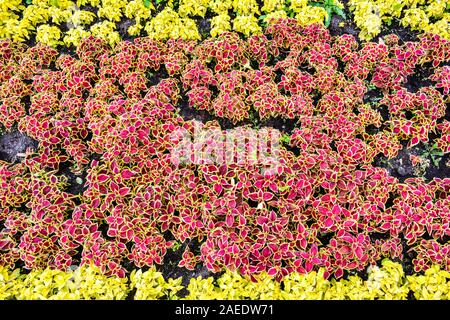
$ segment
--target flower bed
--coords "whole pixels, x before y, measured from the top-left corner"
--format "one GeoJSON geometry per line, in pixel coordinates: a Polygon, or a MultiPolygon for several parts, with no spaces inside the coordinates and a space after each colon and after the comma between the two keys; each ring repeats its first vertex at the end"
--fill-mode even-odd
{"type": "Polygon", "coordinates": [[[447,6],[439,1],[343,1],[344,6],[331,0],[321,2],[264,0],[226,1],[54,0],[0,1],[0,131],[0,299],[445,299],[449,298],[450,240],[450,49],[447,6]],[[391,32],[380,32],[382,23],[393,24],[391,32]],[[361,33],[352,27],[350,8],[361,33]],[[432,32],[419,34],[400,27],[397,23],[415,30],[432,32]],[[361,42],[377,35],[376,42],[361,42]]]}
{"type": "MultiPolygon", "coordinates": [[[[448,268],[449,177],[435,178],[430,181],[420,178],[399,179],[374,164],[376,157],[395,158],[401,150],[428,143],[442,154],[450,152],[450,123],[445,112],[449,97],[449,75],[450,43],[438,36],[424,35],[416,42],[400,43],[396,36],[385,37],[383,42],[359,45],[353,37],[345,35],[333,39],[321,25],[300,26],[293,20],[283,20],[267,28],[265,34],[242,40],[232,32],[201,42],[181,40],[158,41],[147,38],[121,42],[113,49],[101,40],[90,38],[83,41],[74,57],[40,45],[31,48],[8,41],[1,42],[1,122],[7,129],[17,125],[19,130],[39,142],[37,150],[27,152],[24,160],[14,163],[0,162],[0,221],[5,225],[0,234],[0,259],[2,265],[11,267],[20,262],[27,269],[51,267],[64,270],[74,264],[96,264],[104,274],[125,277],[129,263],[138,267],[162,264],[166,251],[183,243],[200,243],[198,247],[185,245],[180,265],[192,270],[200,262],[214,273],[225,268],[253,277],[265,271],[279,280],[293,272],[306,273],[323,268],[325,277],[339,278],[346,272],[361,271],[385,257],[393,259],[411,259],[416,273],[435,265],[448,268]],[[175,133],[182,131],[191,133],[200,128],[223,132],[217,120],[205,124],[181,118],[178,106],[184,104],[209,111],[219,118],[229,119],[232,127],[246,120],[279,117],[296,121],[296,128],[289,133],[273,129],[265,134],[278,134],[281,143],[275,170],[269,162],[265,171],[260,170],[261,163],[220,163],[219,154],[207,162],[196,161],[174,162],[172,155],[179,147],[193,147],[175,133]],[[408,78],[420,66],[429,66],[431,83],[412,92],[407,90],[408,78]],[[366,94],[374,90],[382,92],[382,99],[367,101],[366,94]],[[61,172],[61,167],[71,167],[75,182],[61,172]],[[84,185],[79,194],[67,192],[74,184],[84,185]],[[147,77],[158,74],[158,81],[147,77]]],[[[207,148],[221,148],[220,139],[200,141],[207,148]]],[[[245,127],[237,126],[233,131],[236,136],[243,136],[245,127]]],[[[420,162],[422,157],[411,154],[411,161],[420,162]]]]}

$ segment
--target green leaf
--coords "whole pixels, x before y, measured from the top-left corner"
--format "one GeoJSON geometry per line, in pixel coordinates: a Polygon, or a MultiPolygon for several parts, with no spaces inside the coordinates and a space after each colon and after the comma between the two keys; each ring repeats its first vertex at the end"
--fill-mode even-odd
{"type": "Polygon", "coordinates": [[[281,142],[288,144],[290,143],[290,136],[288,135],[283,135],[280,139],[281,142]]]}
{"type": "Polygon", "coordinates": [[[29,5],[33,4],[32,3],[32,0],[26,0],[26,4],[29,5]]]}
{"type": "Polygon", "coordinates": [[[334,5],[333,10],[336,14],[344,19],[346,19],[346,16],[343,10],[340,8],[336,6],[335,7],[334,5]]]}
{"type": "Polygon", "coordinates": [[[401,9],[403,5],[401,4],[403,3],[397,3],[393,5],[393,10],[396,11],[401,9]]]}
{"type": "Polygon", "coordinates": [[[172,251],[176,251],[180,249],[182,245],[182,243],[177,241],[173,243],[172,248],[171,246],[172,251]]]}
{"type": "MultiPolygon", "coordinates": [[[[145,7],[149,8],[150,6],[150,0],[143,0],[143,3],[145,7]]],[[[160,1],[156,0],[157,5],[158,3],[160,1]]]]}
{"type": "Polygon", "coordinates": [[[309,4],[310,6],[317,7],[325,7],[325,5],[323,3],[313,2],[309,4]]]}
{"type": "Polygon", "coordinates": [[[371,90],[375,90],[377,87],[373,84],[371,82],[368,86],[368,89],[371,90]]]}
{"type": "Polygon", "coordinates": [[[439,163],[441,159],[440,157],[432,157],[432,160],[435,167],[438,167],[439,165],[439,163]]]}
{"type": "Polygon", "coordinates": [[[325,21],[325,26],[328,28],[330,26],[332,13],[332,10],[329,6],[327,9],[326,7],[327,17],[325,21]]]}

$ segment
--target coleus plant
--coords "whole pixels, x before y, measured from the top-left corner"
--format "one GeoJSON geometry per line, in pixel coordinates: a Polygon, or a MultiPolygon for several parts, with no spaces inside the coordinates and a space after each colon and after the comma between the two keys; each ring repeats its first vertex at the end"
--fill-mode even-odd
{"type": "Polygon", "coordinates": [[[450,59],[448,41],[427,34],[418,41],[400,44],[395,36],[385,37],[384,43],[359,44],[351,35],[333,37],[320,25],[303,27],[288,18],[268,26],[264,34],[243,40],[236,33],[227,33],[204,42],[170,40],[164,43],[145,38],[122,42],[112,50],[101,39],[85,39],[78,48],[76,56],[58,55],[54,50],[40,46],[30,48],[2,40],[0,47],[0,108],[2,125],[8,129],[18,124],[18,129],[39,141],[37,152],[28,152],[23,162],[12,164],[0,160],[0,264],[10,266],[21,260],[27,268],[66,268],[71,265],[93,263],[106,273],[124,277],[128,263],[141,267],[164,263],[164,257],[173,244],[197,241],[200,245],[199,251],[186,245],[179,266],[192,269],[200,262],[213,271],[229,268],[251,276],[264,272],[279,279],[293,271],[305,273],[324,267],[326,276],[342,277],[346,272],[362,270],[382,257],[401,258],[407,247],[418,255],[414,262],[417,271],[425,269],[433,262],[448,268],[446,245],[441,243],[448,236],[450,179],[409,179],[401,182],[373,164],[375,156],[396,157],[405,141],[411,146],[434,139],[441,151],[450,152],[450,134],[448,121],[444,119],[448,99],[446,62],[450,59]],[[203,124],[181,118],[176,106],[185,103],[236,123],[247,120],[256,112],[261,120],[279,116],[297,121],[296,127],[279,147],[278,154],[264,163],[242,156],[263,152],[244,126],[225,133],[216,120],[203,124]],[[435,72],[431,78],[436,84],[410,92],[405,84],[416,68],[430,63],[435,72]],[[87,174],[81,195],[69,194],[68,182],[60,168],[68,164],[87,174]],[[382,89],[382,101],[366,101],[366,94],[374,88],[382,89]],[[227,146],[227,134],[242,140],[227,146]],[[187,152],[178,158],[173,156],[181,147],[187,152]],[[188,132],[194,140],[177,136],[181,132],[188,132]],[[375,134],[368,133],[371,125],[379,129],[375,134]],[[199,131],[210,133],[201,137],[199,131]]]}

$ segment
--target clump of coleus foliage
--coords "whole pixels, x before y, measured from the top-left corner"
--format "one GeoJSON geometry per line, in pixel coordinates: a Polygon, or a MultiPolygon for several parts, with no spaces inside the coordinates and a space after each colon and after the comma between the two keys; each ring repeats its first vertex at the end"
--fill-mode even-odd
{"type": "MultiPolygon", "coordinates": [[[[20,130],[40,142],[37,152],[28,152],[25,162],[13,164],[0,161],[0,265],[11,265],[22,260],[26,268],[66,268],[72,264],[93,262],[108,274],[126,275],[124,266],[129,260],[139,267],[162,263],[166,253],[175,243],[196,239],[201,244],[200,252],[192,252],[187,245],[180,265],[190,269],[203,262],[209,270],[218,271],[225,267],[252,275],[265,271],[280,278],[294,271],[305,273],[320,267],[326,267],[326,275],[342,276],[344,271],[360,270],[384,257],[402,258],[407,248],[416,253],[415,266],[417,272],[435,263],[450,269],[448,245],[442,243],[450,234],[450,178],[427,181],[417,178],[400,182],[385,170],[372,165],[376,156],[395,157],[405,141],[411,146],[428,141],[432,132],[439,148],[450,152],[450,125],[444,117],[449,97],[449,70],[442,64],[450,60],[450,42],[433,35],[425,35],[417,42],[400,43],[396,36],[385,37],[383,42],[360,44],[350,35],[331,37],[328,31],[319,25],[303,27],[288,19],[269,26],[263,34],[243,40],[233,32],[199,43],[194,41],[170,40],[165,43],[146,38],[122,42],[112,50],[100,40],[89,38],[79,46],[76,57],[62,54],[43,46],[29,48],[6,41],[0,42],[0,122],[8,129],[17,124],[20,130]],[[256,111],[260,118],[282,117],[299,121],[289,138],[291,148],[297,149],[299,155],[280,147],[276,170],[262,170],[256,163],[174,163],[171,154],[182,142],[173,135],[179,130],[194,131],[198,127],[222,132],[217,121],[203,124],[180,117],[176,106],[185,99],[191,106],[237,122],[248,119],[256,111]],[[76,171],[87,170],[85,189],[81,196],[67,193],[67,181],[58,169],[63,162],[73,164],[76,171]],[[430,79],[437,84],[412,93],[404,85],[417,67],[428,64],[436,69],[430,79]],[[365,103],[365,95],[372,86],[382,91],[383,97],[379,103],[365,103]],[[165,70],[169,76],[154,84],[149,75],[165,70]],[[389,118],[384,120],[379,109],[387,106],[389,118]],[[366,133],[369,126],[380,128],[376,134],[366,133]]],[[[217,140],[204,141],[206,148],[214,148],[217,140]]]]}

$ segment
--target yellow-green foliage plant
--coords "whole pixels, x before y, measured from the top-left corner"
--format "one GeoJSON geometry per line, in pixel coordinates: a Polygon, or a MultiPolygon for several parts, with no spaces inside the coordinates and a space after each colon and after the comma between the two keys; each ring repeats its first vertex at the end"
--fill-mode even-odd
{"type": "Polygon", "coordinates": [[[34,270],[27,274],[20,274],[18,269],[11,272],[5,268],[0,268],[0,299],[36,300],[101,299],[107,300],[120,299],[125,299],[129,289],[126,278],[108,277],[102,274],[99,269],[93,266],[84,266],[72,271],[65,272],[58,270],[34,270]]]}
{"type": "Polygon", "coordinates": [[[450,273],[446,271],[442,270],[436,266],[432,266],[430,269],[426,270],[424,275],[414,276],[408,276],[407,278],[410,287],[413,292],[416,299],[433,300],[450,299],[450,288],[448,284],[448,280],[450,277],[450,273]]]}
{"type": "MultiPolygon", "coordinates": [[[[17,0],[0,0],[0,39],[8,38],[20,42],[25,42],[35,36],[37,41],[53,47],[61,45],[72,46],[77,46],[83,38],[93,35],[108,41],[112,46],[120,41],[119,26],[126,18],[134,23],[127,27],[127,33],[132,36],[148,36],[160,40],[183,38],[197,40],[201,38],[195,18],[204,18],[208,12],[212,14],[210,34],[214,37],[224,32],[234,30],[247,36],[261,33],[263,25],[272,19],[285,18],[289,15],[296,18],[303,25],[315,23],[323,23],[330,16],[324,8],[310,5],[307,0],[263,0],[260,5],[256,0],[160,0],[156,11],[153,0],[31,0],[27,1],[17,0]],[[86,7],[95,8],[94,12],[86,7]],[[233,18],[229,15],[233,11],[233,18]]],[[[333,0],[335,4],[342,7],[338,0],[333,0]]]]}
{"type": "MultiPolygon", "coordinates": [[[[381,266],[372,266],[368,268],[368,279],[364,280],[358,276],[352,275],[340,280],[325,280],[323,270],[315,271],[305,274],[292,273],[279,282],[266,274],[261,274],[253,281],[248,277],[242,276],[235,272],[227,271],[217,278],[212,277],[204,278],[200,277],[191,279],[187,287],[188,294],[182,299],[198,299],[239,300],[243,299],[262,300],[366,300],[376,299],[402,300],[413,297],[417,299],[450,299],[450,273],[442,270],[437,266],[433,266],[422,275],[417,274],[406,276],[400,264],[386,259],[382,261],[381,266]]],[[[103,275],[95,266],[83,266],[66,272],[58,270],[34,270],[27,274],[21,274],[20,269],[12,270],[0,266],[0,300],[17,299],[21,300],[40,299],[44,300],[73,299],[122,299],[131,298],[137,300],[172,299],[180,299],[178,294],[183,288],[181,278],[165,280],[161,273],[152,268],[146,271],[134,270],[128,277],[122,278],[103,275]]]]}
{"type": "Polygon", "coordinates": [[[156,271],[153,267],[144,273],[142,270],[135,270],[130,273],[130,287],[136,290],[133,298],[136,300],[152,300],[164,298],[169,299],[177,299],[178,297],[176,294],[183,289],[182,283],[182,278],[165,280],[161,273],[156,271]]]}
{"type": "Polygon", "coordinates": [[[397,18],[402,26],[409,27],[413,30],[438,34],[447,39],[450,39],[450,2],[446,0],[349,0],[350,9],[354,14],[354,21],[361,30],[359,37],[364,40],[369,40],[380,33],[383,24],[389,25],[397,18]]]}

